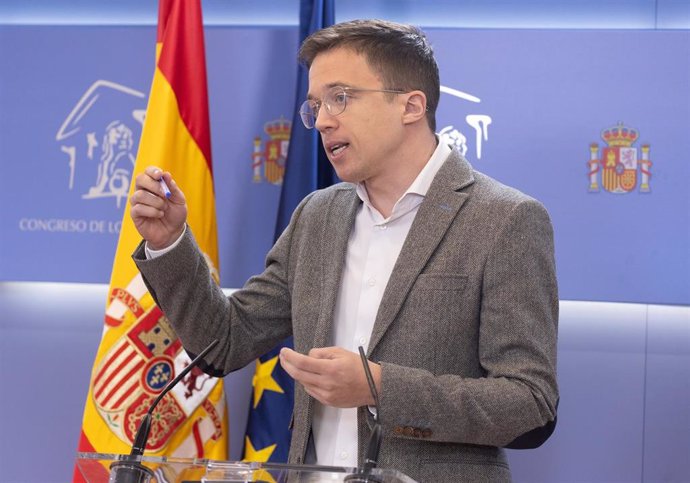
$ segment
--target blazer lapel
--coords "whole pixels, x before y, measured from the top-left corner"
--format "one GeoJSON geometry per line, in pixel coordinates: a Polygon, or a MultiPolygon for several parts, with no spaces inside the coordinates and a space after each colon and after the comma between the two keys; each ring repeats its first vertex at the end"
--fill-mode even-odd
{"type": "Polygon", "coordinates": [[[361,202],[353,189],[345,188],[335,196],[329,206],[324,225],[324,230],[320,238],[323,242],[321,246],[322,276],[319,316],[315,333],[313,347],[324,347],[331,344],[333,315],[346,256],[347,246],[357,210],[361,202]]]}
{"type": "Polygon", "coordinates": [[[416,279],[433,253],[469,195],[458,191],[473,183],[472,169],[468,162],[463,159],[454,149],[435,177],[424,200],[420,206],[414,221],[406,238],[384,293],[377,315],[367,353],[371,354],[396,316],[416,279]]]}

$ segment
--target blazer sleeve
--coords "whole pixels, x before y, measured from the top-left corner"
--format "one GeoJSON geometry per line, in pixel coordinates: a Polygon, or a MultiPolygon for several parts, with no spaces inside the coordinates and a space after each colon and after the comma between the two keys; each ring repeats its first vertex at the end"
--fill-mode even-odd
{"type": "Polygon", "coordinates": [[[221,376],[244,366],[269,350],[292,333],[291,316],[291,298],[288,278],[291,240],[302,209],[309,198],[305,198],[293,214],[291,222],[266,257],[265,270],[261,274],[251,278],[243,288],[226,297],[212,277],[207,264],[189,228],[178,246],[163,256],[150,260],[146,259],[142,242],[132,256],[150,293],[168,319],[189,354],[193,356],[199,353],[215,339],[219,339],[219,343],[206,358],[207,365],[201,365],[205,372],[215,376],[221,376]]]}
{"type": "MultiPolygon", "coordinates": [[[[536,201],[530,199],[515,205],[495,237],[484,267],[478,326],[478,357],[483,377],[467,377],[460,374],[433,374],[426,370],[382,362],[381,398],[382,420],[386,434],[393,434],[399,437],[419,437],[432,441],[497,446],[506,446],[512,442],[519,447],[537,446],[550,434],[556,415],[558,392],[556,377],[556,360],[558,301],[552,227],[546,210],[536,201]],[[530,441],[530,432],[540,441],[530,441]]],[[[449,332],[448,337],[463,337],[449,332]]]]}

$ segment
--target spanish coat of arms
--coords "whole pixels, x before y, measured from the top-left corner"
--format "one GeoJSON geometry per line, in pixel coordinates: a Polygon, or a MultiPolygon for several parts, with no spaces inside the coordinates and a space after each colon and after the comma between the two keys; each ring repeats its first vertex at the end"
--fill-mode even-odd
{"type": "Polygon", "coordinates": [[[600,192],[600,183],[606,191],[617,194],[624,194],[633,191],[638,184],[639,177],[639,192],[645,193],[650,191],[651,168],[652,164],[649,158],[650,144],[644,144],[639,149],[633,145],[639,137],[637,130],[628,127],[619,122],[618,125],[606,129],[602,132],[601,136],[607,146],[600,151],[600,146],[596,143],[590,144],[589,177],[589,192],[600,192]]]}

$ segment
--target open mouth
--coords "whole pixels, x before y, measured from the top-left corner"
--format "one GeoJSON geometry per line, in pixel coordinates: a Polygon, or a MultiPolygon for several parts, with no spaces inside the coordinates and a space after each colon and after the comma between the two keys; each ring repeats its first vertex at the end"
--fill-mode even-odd
{"type": "Polygon", "coordinates": [[[330,151],[332,155],[336,156],[343,152],[349,145],[348,143],[337,143],[339,144],[335,144],[330,147],[330,151]]]}

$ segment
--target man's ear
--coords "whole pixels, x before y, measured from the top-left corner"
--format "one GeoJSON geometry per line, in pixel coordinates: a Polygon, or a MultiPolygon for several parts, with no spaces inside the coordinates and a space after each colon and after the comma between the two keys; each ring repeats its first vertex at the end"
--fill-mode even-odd
{"type": "Polygon", "coordinates": [[[426,110],[427,102],[425,94],[422,91],[416,90],[406,94],[407,98],[403,115],[403,124],[410,124],[418,121],[426,117],[426,110]]]}

